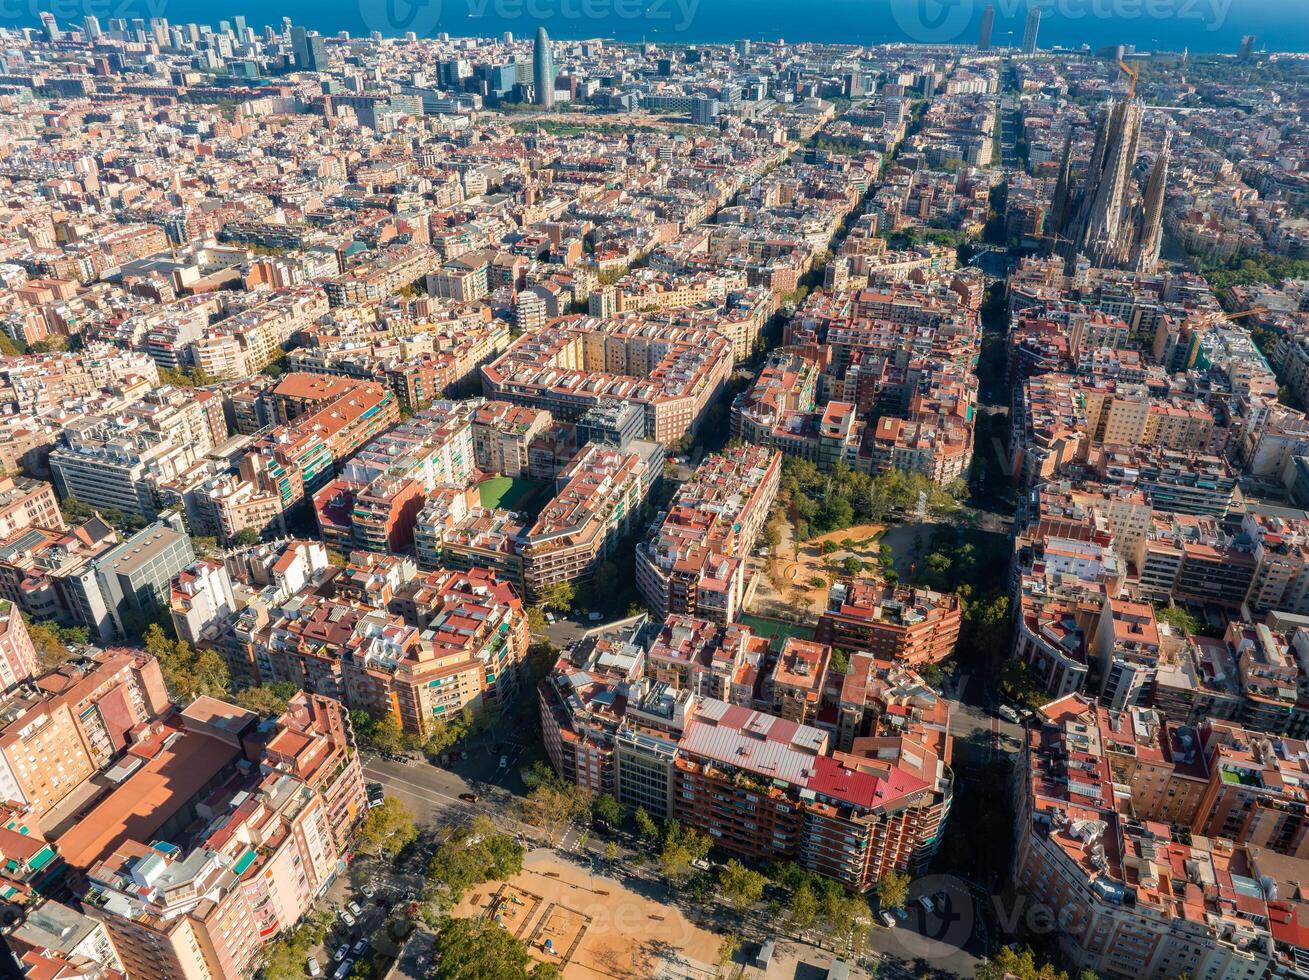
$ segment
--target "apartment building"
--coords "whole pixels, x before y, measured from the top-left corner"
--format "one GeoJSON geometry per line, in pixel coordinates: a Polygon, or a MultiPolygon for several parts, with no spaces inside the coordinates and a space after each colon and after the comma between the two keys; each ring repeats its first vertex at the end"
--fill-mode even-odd
{"type": "Polygon", "coordinates": [[[9,691],[24,681],[36,675],[40,669],[37,654],[18,606],[10,600],[0,600],[0,691],[9,691]]]}
{"type": "Polygon", "coordinates": [[[339,467],[339,475],[312,496],[321,534],[347,547],[353,546],[382,553],[409,551],[426,496],[439,487],[465,487],[476,473],[472,418],[478,407],[473,403],[439,400],[401,424],[371,440],[339,467]]]}
{"type": "Polygon", "coordinates": [[[1247,598],[1249,606],[1255,612],[1273,610],[1300,615],[1309,614],[1309,521],[1304,512],[1254,506],[1249,509],[1242,523],[1242,530],[1253,543],[1254,575],[1247,598]]]}
{"type": "Polygon", "coordinates": [[[356,552],[357,563],[348,568],[332,599],[314,593],[275,600],[264,617],[243,615],[232,627],[239,654],[259,682],[282,681],[380,717],[391,716],[407,732],[426,737],[435,724],[465,710],[496,711],[517,695],[519,669],[528,645],[525,610],[515,589],[492,572],[479,568],[463,571],[438,570],[419,575],[412,562],[356,552]]]}
{"type": "MultiPolygon", "coordinates": [[[[49,902],[32,910],[17,928],[23,948],[61,956],[85,955],[129,977],[239,980],[256,974],[263,945],[300,922],[344,868],[355,828],[367,808],[362,773],[343,705],[302,693],[292,698],[286,714],[261,727],[253,713],[204,697],[174,715],[133,729],[134,740],[112,784],[100,788],[84,806],[85,818],[61,831],[56,846],[81,873],[72,880],[84,914],[49,902]]],[[[29,810],[21,819],[35,821],[29,810]]]]}
{"type": "Polygon", "coordinates": [[[702,697],[710,697],[733,704],[752,705],[769,651],[769,638],[756,635],[750,627],[737,623],[723,625],[685,615],[671,614],[664,621],[646,649],[646,663],[650,678],[677,691],[688,691],[702,697]]]}
{"type": "Polygon", "coordinates": [[[322,797],[336,857],[348,853],[355,830],[366,813],[367,801],[363,775],[347,709],[338,701],[301,691],[290,699],[286,712],[278,718],[276,734],[264,745],[262,764],[277,772],[293,776],[322,797]]]}
{"type": "Polygon", "coordinates": [[[130,840],[86,872],[90,887],[86,897],[90,914],[103,921],[129,977],[145,980],[207,980],[214,977],[239,978],[254,976],[261,947],[258,925],[250,901],[229,858],[202,847],[183,854],[173,845],[162,842],[150,845],[130,840]]]}
{"type": "Polygon", "coordinates": [[[835,695],[836,723],[835,748],[840,751],[850,751],[856,739],[889,734],[903,726],[929,733],[943,745],[950,736],[950,707],[948,702],[915,671],[900,661],[882,659],[870,653],[856,653],[850,660],[850,669],[837,681],[839,688],[835,695]]]}
{"type": "Polygon", "coordinates": [[[379,716],[390,713],[405,731],[426,738],[436,724],[458,717],[465,709],[480,713],[499,711],[517,696],[520,670],[529,642],[527,621],[522,602],[512,587],[484,569],[463,572],[437,571],[419,577],[403,586],[389,605],[398,615],[372,614],[359,618],[341,654],[344,703],[379,716]]]}
{"type": "Polygon", "coordinates": [[[104,980],[127,980],[123,967],[107,931],[100,920],[49,899],[42,899],[39,903],[29,907],[22,921],[14,925],[5,937],[11,951],[28,971],[28,976],[49,976],[53,978],[88,976],[88,970],[100,970],[104,980]]]}
{"type": "Polygon", "coordinates": [[[645,414],[645,437],[666,445],[698,430],[707,409],[731,373],[734,357],[731,341],[712,328],[686,327],[637,314],[625,319],[562,318],[545,327],[520,336],[506,353],[481,369],[485,396],[549,411],[557,420],[573,421],[599,401],[623,398],[640,406],[645,414]]]}
{"type": "Polygon", "coordinates": [[[962,606],[957,596],[915,588],[903,588],[871,579],[854,579],[833,584],[829,590],[827,606],[821,615],[815,634],[818,641],[846,651],[873,653],[878,659],[897,660],[913,667],[925,663],[939,663],[954,652],[962,620],[962,606]]]}
{"type": "Polygon", "coordinates": [[[787,636],[780,652],[763,678],[762,695],[773,715],[802,724],[814,721],[824,700],[832,650],[830,646],[787,636]]]}
{"type": "Polygon", "coordinates": [[[767,648],[745,628],[673,616],[664,623],[638,621],[615,631],[595,630],[571,648],[538,687],[544,744],[554,767],[566,780],[700,830],[721,847],[756,860],[791,860],[860,892],[870,889],[888,869],[917,873],[935,852],[952,797],[948,706],[939,701],[928,704],[927,691],[910,694],[907,675],[885,686],[871,669],[846,701],[849,751],[832,751],[830,732],[757,710],[761,699],[778,695],[798,713],[808,710],[826,665],[821,653],[799,640],[785,656],[785,668],[766,679],[761,672],[767,648]],[[805,673],[798,663],[813,652],[821,665],[805,673]],[[726,691],[732,702],[698,694],[696,689],[726,691]]]}
{"type": "Polygon", "coordinates": [[[238,609],[229,572],[223,563],[210,560],[199,560],[183,570],[172,579],[169,598],[169,609],[177,637],[195,647],[204,642],[213,642],[229,619],[235,615],[238,609]]]}
{"type": "Polygon", "coordinates": [[[32,527],[60,530],[65,529],[65,523],[58,506],[58,500],[51,485],[44,481],[6,475],[0,478],[0,540],[7,540],[22,530],[32,527]]]}
{"type": "Polygon", "coordinates": [[[157,662],[146,654],[108,650],[89,658],[68,662],[7,695],[0,706],[0,787],[6,799],[22,806],[35,822],[59,805],[90,776],[107,766],[127,748],[131,729],[150,722],[168,710],[168,698],[157,662]]]}
{"type": "Polygon", "coordinates": [[[415,549],[419,565],[426,569],[441,567],[459,570],[469,570],[479,567],[494,571],[501,579],[510,583],[522,594],[524,589],[524,569],[522,545],[529,527],[526,519],[516,512],[486,509],[476,506],[469,509],[458,507],[463,516],[454,518],[443,500],[429,501],[419,516],[415,536],[415,549]]]}
{"type": "Polygon", "coordinates": [[[830,754],[829,735],[821,730],[722,702],[707,700],[699,704],[679,740],[673,782],[672,811],[676,819],[710,837],[716,845],[755,860],[792,860],[855,891],[869,891],[886,871],[919,874],[936,852],[953,793],[948,761],[927,738],[917,734],[855,740],[851,752],[830,754]]]}
{"type": "Polygon", "coordinates": [[[589,582],[597,564],[609,556],[621,538],[637,525],[645,502],[662,477],[663,447],[657,443],[636,441],[626,451],[599,442],[584,447],[556,479],[560,490],[521,537],[524,589],[529,600],[535,600],[556,582],[589,582]]]}
{"type": "Polygon", "coordinates": [[[549,427],[552,418],[548,411],[523,407],[506,402],[488,401],[479,406],[472,419],[472,433],[476,463],[479,469],[487,473],[496,473],[515,478],[525,476],[529,467],[529,447],[532,441],[549,427]]]}
{"type": "Polygon", "coordinates": [[[88,743],[84,737],[70,704],[62,700],[51,700],[37,693],[21,690],[9,694],[0,705],[0,790],[5,798],[25,804],[37,820],[57,805],[95,771],[88,743]]]}
{"type": "Polygon", "coordinates": [[[175,479],[196,461],[203,450],[173,434],[166,435],[147,428],[141,420],[118,417],[87,417],[70,424],[61,432],[59,445],[50,453],[49,464],[52,476],[61,496],[73,497],[93,507],[153,519],[158,512],[154,486],[175,479]]]}
{"type": "Polygon", "coordinates": [[[735,621],[748,602],[753,584],[748,575],[747,558],[767,520],[781,481],[781,453],[761,447],[747,445],[704,458],[692,479],[682,484],[652,536],[636,548],[636,582],[643,599],[658,619],[671,614],[691,615],[723,624],[735,621]]]}
{"type": "Polygon", "coordinates": [[[1135,812],[1128,786],[1135,782],[1148,808],[1162,803],[1154,777],[1174,778],[1189,792],[1187,769],[1202,766],[1197,742],[1183,738],[1160,740],[1143,717],[1133,712],[1129,722],[1111,726],[1113,712],[1088,712],[1085,701],[1072,697],[1047,705],[1021,753],[1018,786],[1016,879],[1055,914],[1061,951],[1077,969],[1091,969],[1101,976],[1167,978],[1188,974],[1195,977],[1254,978],[1266,976],[1273,952],[1268,922],[1270,896],[1260,888],[1252,852],[1224,837],[1195,836],[1183,844],[1166,823],[1135,812]],[[1169,777],[1169,752],[1184,775],[1169,777]],[[1129,785],[1118,786],[1114,768],[1129,785]]]}
{"type": "Polygon", "coordinates": [[[303,374],[285,375],[274,390],[272,398],[279,426],[258,440],[252,451],[264,457],[269,482],[279,496],[284,510],[318,488],[332,476],[333,466],[399,422],[399,411],[394,394],[385,386],[372,382],[303,374]]]}

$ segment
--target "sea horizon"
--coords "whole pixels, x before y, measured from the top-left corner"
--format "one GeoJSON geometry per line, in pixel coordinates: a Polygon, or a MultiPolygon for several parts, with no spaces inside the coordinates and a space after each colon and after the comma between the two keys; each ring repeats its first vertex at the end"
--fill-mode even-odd
{"type": "MultiPolygon", "coordinates": [[[[525,40],[541,25],[557,40],[600,39],[668,44],[725,43],[742,40],[868,45],[902,43],[975,44],[983,11],[989,2],[996,7],[994,46],[1018,46],[1029,7],[1027,0],[784,0],[762,4],[749,0],[336,0],[330,3],[290,0],[273,7],[244,0],[215,4],[209,0],[0,0],[0,26],[37,26],[39,12],[49,9],[61,25],[77,26],[88,13],[102,20],[164,17],[171,23],[218,24],[239,15],[256,30],[285,18],[329,36],[345,31],[355,38],[376,31],[393,38],[412,31],[419,36],[500,37],[506,30],[525,40]]],[[[1141,50],[1234,53],[1245,35],[1255,34],[1262,49],[1290,53],[1309,52],[1309,18],[1296,17],[1296,0],[1040,0],[1034,4],[1042,10],[1039,47],[1079,48],[1123,44],[1141,50]]]]}

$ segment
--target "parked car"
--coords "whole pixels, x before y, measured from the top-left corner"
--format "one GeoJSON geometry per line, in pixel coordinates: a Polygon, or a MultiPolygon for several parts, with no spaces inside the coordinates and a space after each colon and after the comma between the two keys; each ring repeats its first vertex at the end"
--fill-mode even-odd
{"type": "Polygon", "coordinates": [[[918,903],[926,913],[931,914],[935,912],[935,907],[930,897],[924,895],[918,899],[918,903]]]}
{"type": "Polygon", "coordinates": [[[315,956],[309,955],[306,962],[307,971],[310,977],[317,978],[322,975],[322,970],[315,956]]]}
{"type": "Polygon", "coordinates": [[[371,900],[375,897],[376,892],[371,884],[365,884],[361,889],[362,894],[368,899],[371,900]]]}
{"type": "Polygon", "coordinates": [[[367,953],[370,945],[368,940],[365,938],[359,940],[354,946],[352,951],[353,955],[357,958],[361,957],[367,953]]]}
{"type": "Polygon", "coordinates": [[[597,622],[601,621],[603,617],[601,613],[597,612],[590,612],[588,615],[588,620],[591,622],[597,622]]]}
{"type": "Polygon", "coordinates": [[[508,767],[509,761],[507,755],[501,755],[499,761],[499,767],[503,769],[508,767]]]}
{"type": "Polygon", "coordinates": [[[884,925],[889,928],[894,928],[897,924],[898,920],[889,911],[882,911],[879,917],[884,925]]]}
{"type": "Polygon", "coordinates": [[[362,909],[355,901],[349,901],[347,904],[347,910],[358,919],[362,914],[362,909]]]}
{"type": "Polygon", "coordinates": [[[469,803],[474,803],[478,802],[480,798],[478,794],[466,792],[459,794],[459,800],[469,803]]]}
{"type": "Polygon", "coordinates": [[[356,918],[348,909],[340,911],[340,920],[349,928],[353,928],[356,924],[356,918]]]}
{"type": "Polygon", "coordinates": [[[1019,724],[1022,720],[1016,711],[1008,705],[1001,705],[998,710],[1000,717],[1014,724],[1019,724]]]}
{"type": "Polygon", "coordinates": [[[333,974],[333,980],[344,980],[352,971],[354,964],[354,960],[348,959],[341,962],[333,974]]]}
{"type": "Polygon", "coordinates": [[[338,963],[346,958],[349,952],[349,947],[348,944],[339,946],[335,952],[333,957],[334,961],[338,963]]]}

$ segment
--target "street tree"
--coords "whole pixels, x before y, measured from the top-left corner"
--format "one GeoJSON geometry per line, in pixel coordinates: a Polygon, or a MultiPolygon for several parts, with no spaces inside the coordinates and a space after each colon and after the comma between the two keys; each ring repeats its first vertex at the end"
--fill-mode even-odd
{"type": "Polygon", "coordinates": [[[889,910],[901,909],[905,906],[908,896],[908,890],[911,880],[908,876],[894,871],[889,871],[880,878],[877,885],[877,891],[880,905],[882,909],[889,910]]]}
{"type": "Polygon", "coordinates": [[[683,884],[690,876],[696,862],[705,860],[712,843],[708,837],[690,828],[683,827],[675,820],[670,820],[665,826],[661,850],[658,858],[661,871],[665,878],[675,885],[683,884]]]}
{"type": "Polygon", "coordinates": [[[634,812],[633,818],[639,835],[643,840],[652,841],[658,837],[659,832],[656,824],[644,807],[638,806],[634,812]]]}
{"type": "Polygon", "coordinates": [[[441,921],[433,946],[432,965],[428,974],[434,980],[545,980],[559,976],[558,969],[552,964],[534,962],[525,944],[494,923],[479,919],[446,918],[441,921]]]}
{"type": "Polygon", "coordinates": [[[416,839],[418,832],[413,812],[402,802],[392,796],[385,796],[380,806],[370,808],[359,832],[359,842],[361,849],[385,858],[392,858],[416,839]]]}
{"type": "Polygon", "coordinates": [[[600,794],[593,799],[592,814],[595,823],[611,828],[618,826],[623,820],[623,807],[615,797],[609,794],[600,794]]]}
{"type": "Polygon", "coordinates": [[[719,891],[728,902],[740,913],[757,902],[762,896],[767,880],[763,874],[748,868],[735,859],[730,859],[723,867],[719,876],[719,891]]]}
{"type": "Polygon", "coordinates": [[[798,932],[803,932],[813,924],[818,911],[818,900],[813,891],[808,884],[802,884],[792,893],[790,905],[789,925],[798,932]]]}

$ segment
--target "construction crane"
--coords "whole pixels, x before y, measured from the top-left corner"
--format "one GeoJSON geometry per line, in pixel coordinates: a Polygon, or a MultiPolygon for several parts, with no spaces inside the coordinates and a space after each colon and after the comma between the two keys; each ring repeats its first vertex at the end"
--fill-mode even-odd
{"type": "Polygon", "coordinates": [[[1071,244],[1075,244],[1074,241],[1056,233],[1051,235],[1039,234],[1027,236],[1038,240],[1051,241],[1056,243],[1071,244]]]}
{"type": "Polygon", "coordinates": [[[1129,77],[1130,81],[1129,91],[1128,95],[1129,99],[1135,98],[1138,78],[1138,71],[1119,58],[1118,65],[1121,71],[1129,77]]]}
{"type": "Polygon", "coordinates": [[[1255,307],[1248,310],[1218,314],[1206,319],[1206,323],[1215,323],[1230,322],[1269,312],[1267,308],[1261,307],[1255,307]]]}

